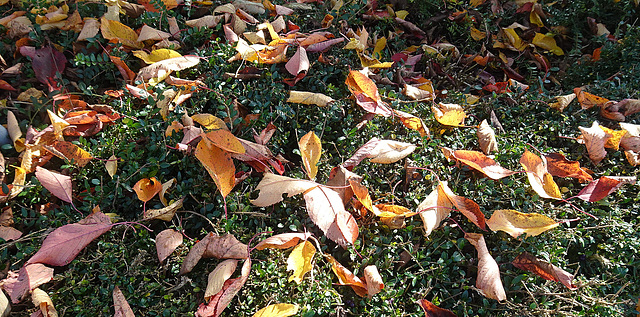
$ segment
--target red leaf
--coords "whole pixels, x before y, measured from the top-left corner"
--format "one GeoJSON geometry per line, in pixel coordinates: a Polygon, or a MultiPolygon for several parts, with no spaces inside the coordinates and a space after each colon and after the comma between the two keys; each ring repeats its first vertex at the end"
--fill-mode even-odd
{"type": "Polygon", "coordinates": [[[32,58],[32,65],[36,78],[42,83],[48,86],[53,90],[58,87],[57,83],[55,81],[56,73],[63,73],[67,60],[63,53],[59,52],[51,46],[44,47],[36,50],[29,50],[27,46],[20,47],[20,52],[24,55],[26,55],[32,58]]]}
{"type": "Polygon", "coordinates": [[[38,166],[36,169],[35,176],[46,189],[50,191],[53,195],[66,202],[72,203],[72,187],[71,178],[68,176],[53,172],[38,166]]]}
{"type": "Polygon", "coordinates": [[[113,292],[113,297],[115,312],[114,317],[133,317],[135,316],[131,308],[126,299],[121,291],[118,286],[115,286],[113,292]]]}
{"type": "Polygon", "coordinates": [[[110,229],[112,225],[110,218],[101,212],[95,212],[77,223],[68,224],[56,229],[46,237],[37,253],[30,258],[26,263],[42,263],[57,266],[63,266],[69,264],[79,253],[83,249],[92,241],[110,229]]]}
{"type": "Polygon", "coordinates": [[[623,185],[627,183],[634,184],[636,181],[636,177],[625,177],[605,176],[592,182],[585,187],[580,192],[576,197],[589,202],[595,202],[600,200],[604,198],[616,190],[623,185]]]}
{"type": "Polygon", "coordinates": [[[527,252],[524,252],[511,262],[516,267],[523,270],[529,271],[547,280],[559,282],[571,289],[575,289],[577,287],[571,283],[573,276],[567,272],[547,262],[538,259],[527,252]]]}
{"type": "Polygon", "coordinates": [[[222,290],[212,297],[207,304],[201,304],[195,314],[195,317],[218,317],[229,304],[233,298],[240,290],[247,280],[251,269],[251,259],[247,258],[241,270],[241,276],[237,278],[225,281],[222,290]]]}
{"type": "Polygon", "coordinates": [[[440,308],[429,301],[424,299],[419,300],[419,304],[422,308],[424,310],[425,314],[426,317],[456,317],[456,315],[452,312],[451,311],[446,309],[440,308]]]}

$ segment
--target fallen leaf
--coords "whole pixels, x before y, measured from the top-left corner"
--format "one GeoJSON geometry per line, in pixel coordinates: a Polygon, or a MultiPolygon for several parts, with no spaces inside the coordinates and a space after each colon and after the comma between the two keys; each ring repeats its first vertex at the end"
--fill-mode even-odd
{"type": "Polygon", "coordinates": [[[10,297],[13,303],[19,303],[21,299],[31,291],[39,286],[52,280],[54,272],[54,269],[38,263],[36,264],[30,264],[28,263],[16,273],[12,271],[8,272],[8,277],[1,281],[0,284],[10,297]]]}
{"type": "Polygon", "coordinates": [[[79,253],[83,249],[96,238],[111,229],[112,225],[110,218],[101,212],[96,212],[91,214],[79,222],[65,225],[56,229],[45,238],[40,248],[27,262],[27,264],[40,263],[56,266],[63,266],[69,264],[79,253]]]}
{"type": "Polygon", "coordinates": [[[442,148],[448,160],[454,159],[482,173],[492,179],[496,180],[515,174],[516,172],[508,170],[502,167],[496,162],[482,153],[481,152],[465,150],[453,150],[446,148],[442,148]]]}
{"type": "Polygon", "coordinates": [[[477,225],[480,229],[485,230],[485,218],[484,214],[480,210],[479,205],[470,199],[461,196],[455,195],[446,182],[440,182],[438,185],[438,196],[442,195],[443,196],[448,198],[451,204],[453,204],[456,208],[459,211],[473,223],[477,225]]]}
{"type": "MultiPolygon", "coordinates": [[[[206,139],[203,138],[198,144],[195,151],[196,158],[200,161],[216,184],[223,197],[226,197],[231,191],[235,185],[235,166],[231,157],[231,154],[214,145],[206,139]]],[[[216,130],[220,132],[224,130],[216,130]]]]}
{"type": "Polygon", "coordinates": [[[124,45],[132,48],[141,49],[145,45],[137,40],[138,34],[132,29],[126,25],[114,20],[109,20],[103,17],[100,22],[100,29],[103,37],[108,40],[117,40],[124,45]]]}
{"type": "Polygon", "coordinates": [[[117,171],[117,164],[118,158],[114,155],[113,155],[106,161],[105,166],[105,168],[110,176],[112,178],[113,178],[117,171]]]}
{"type": "Polygon", "coordinates": [[[133,187],[133,188],[137,195],[138,199],[145,203],[153,198],[157,194],[159,193],[162,188],[162,184],[154,177],[150,178],[144,178],[139,180],[133,187]]]}
{"type": "Polygon", "coordinates": [[[304,192],[319,185],[319,184],[312,181],[295,179],[289,177],[281,176],[270,173],[265,173],[263,178],[257,186],[255,190],[261,191],[256,199],[251,201],[252,204],[256,206],[263,207],[270,206],[283,200],[282,194],[286,193],[288,198],[304,192]]]}
{"type": "Polygon", "coordinates": [[[460,105],[456,104],[450,104],[438,103],[437,105],[431,106],[436,120],[443,125],[460,127],[464,125],[464,121],[466,114],[464,110],[460,105]]]}
{"type": "Polygon", "coordinates": [[[486,297],[501,301],[506,300],[506,295],[500,278],[500,274],[498,265],[492,256],[490,255],[485,243],[485,240],[482,234],[472,233],[466,233],[465,238],[473,245],[474,245],[478,253],[478,275],[476,283],[476,287],[481,290],[481,293],[486,297]]]}
{"type": "Polygon", "coordinates": [[[11,311],[11,306],[9,302],[9,300],[4,293],[5,292],[0,291],[0,316],[4,317],[8,317],[11,311]]]}
{"type": "Polygon", "coordinates": [[[302,46],[298,46],[296,53],[292,57],[285,65],[285,67],[290,74],[296,76],[300,73],[306,73],[309,69],[310,63],[309,65],[309,60],[307,56],[306,51],[302,46]]]}
{"type": "Polygon", "coordinates": [[[547,170],[546,162],[536,155],[527,150],[526,150],[521,157],[520,162],[527,174],[528,180],[533,189],[541,198],[562,199],[560,191],[551,174],[547,170]]]}
{"type": "Polygon", "coordinates": [[[173,229],[165,229],[156,236],[156,245],[157,255],[160,262],[163,262],[170,254],[174,252],[177,247],[181,245],[183,241],[183,237],[181,233],[173,229]]]}
{"type": "Polygon", "coordinates": [[[292,275],[289,277],[288,281],[294,281],[298,284],[302,283],[305,274],[311,271],[312,267],[312,260],[315,253],[316,249],[311,242],[305,240],[293,248],[287,260],[287,271],[293,271],[292,275]]]}
{"type": "Polygon", "coordinates": [[[477,135],[480,147],[485,154],[488,155],[492,152],[497,152],[498,150],[497,141],[495,137],[495,133],[492,127],[488,123],[486,119],[481,122],[482,123],[478,126],[477,135]]]}
{"type": "MultiPolygon", "coordinates": [[[[36,78],[42,83],[48,86],[52,90],[58,87],[56,74],[63,74],[67,60],[63,53],[60,52],[51,46],[47,46],[40,49],[35,50],[31,56],[32,60],[32,65],[36,78]]],[[[20,48],[21,54],[25,47],[20,48]]]]}
{"type": "MultiPolygon", "coordinates": [[[[379,140],[371,150],[367,153],[366,157],[369,158],[372,163],[390,164],[398,161],[404,158],[410,154],[416,149],[415,145],[408,143],[390,140],[379,140]]],[[[358,153],[358,152],[362,147],[354,154],[354,158],[358,153]]]]}
{"type": "Polygon", "coordinates": [[[201,58],[193,55],[185,55],[185,56],[170,58],[152,64],[141,69],[140,70],[135,80],[140,80],[146,82],[148,81],[149,85],[154,85],[164,80],[174,71],[180,71],[198,65],[201,58]]]}
{"type": "MultiPolygon", "coordinates": [[[[228,131],[228,128],[225,122],[221,119],[217,117],[210,114],[196,114],[191,117],[194,121],[198,123],[208,130],[215,130],[222,129],[228,131]]],[[[238,145],[231,145],[227,147],[238,153],[239,149],[235,147],[238,145]]],[[[211,134],[210,138],[215,138],[217,137],[211,134]]],[[[232,141],[228,143],[236,143],[232,141]]],[[[228,138],[232,139],[231,137],[228,138]]]]}
{"type": "MultiPolygon", "coordinates": [[[[62,159],[73,161],[77,166],[82,167],[89,163],[93,159],[92,155],[78,146],[70,142],[66,141],[58,141],[51,146],[59,153],[63,155],[62,159]]],[[[53,153],[54,155],[57,153],[53,153]]]]}
{"type": "Polygon", "coordinates": [[[205,301],[209,301],[211,297],[220,292],[223,288],[224,283],[232,276],[236,269],[238,260],[232,259],[227,259],[217,265],[215,269],[208,275],[208,281],[204,297],[205,301]]]}
{"type": "Polygon", "coordinates": [[[138,50],[132,51],[133,55],[139,58],[148,64],[152,64],[167,59],[181,57],[182,55],[175,50],[167,49],[159,49],[151,51],[149,54],[148,52],[142,50],[138,50]]]}
{"type": "Polygon", "coordinates": [[[576,197],[589,202],[595,202],[600,200],[604,198],[618,189],[625,184],[636,184],[636,177],[634,176],[620,177],[622,176],[605,176],[593,181],[581,190],[576,197]]]}
{"type": "Polygon", "coordinates": [[[267,249],[265,248],[285,249],[298,245],[301,240],[306,240],[312,235],[309,233],[286,233],[282,234],[275,235],[265,239],[256,245],[255,249],[260,250],[267,249]]]}
{"type": "Polygon", "coordinates": [[[448,198],[440,189],[440,185],[438,185],[438,189],[434,190],[418,205],[417,209],[424,224],[425,236],[429,236],[435,228],[439,227],[442,221],[448,217],[454,207],[453,203],[448,198]]]}
{"type": "Polygon", "coordinates": [[[379,95],[378,90],[374,82],[366,75],[359,71],[350,71],[345,83],[349,89],[355,96],[357,104],[370,113],[378,114],[387,117],[393,114],[392,112],[381,99],[379,95]]]}
{"type": "Polygon", "coordinates": [[[57,173],[50,171],[39,166],[37,166],[36,169],[35,176],[46,189],[50,191],[53,195],[66,202],[73,204],[72,199],[72,185],[71,178],[67,176],[57,173]]]}
{"type": "Polygon", "coordinates": [[[429,131],[422,119],[407,113],[401,111],[395,110],[394,113],[401,121],[404,126],[408,128],[419,132],[422,137],[430,137],[429,131]]]}
{"type": "Polygon", "coordinates": [[[601,111],[601,115],[606,118],[619,121],[625,121],[625,117],[636,113],[640,112],[640,99],[625,99],[618,102],[605,103],[602,107],[601,111]]]}
{"type": "Polygon", "coordinates": [[[146,210],[144,216],[144,220],[158,219],[165,221],[171,221],[176,213],[183,206],[184,196],[171,204],[163,208],[159,209],[152,209],[146,210]]]}
{"type": "MultiPolygon", "coordinates": [[[[170,188],[177,182],[176,178],[172,178],[172,179],[162,184],[162,188],[159,193],[159,197],[162,203],[165,207],[169,207],[169,205],[165,197],[165,195],[170,188]]],[[[174,203],[172,205],[176,203],[174,201],[174,203]]]]}
{"type": "Polygon", "coordinates": [[[299,91],[289,91],[289,97],[285,102],[297,103],[309,105],[317,105],[321,107],[324,107],[334,102],[332,98],[320,93],[316,93],[299,91]]]}
{"type": "Polygon", "coordinates": [[[325,234],[330,239],[344,247],[355,242],[358,236],[358,226],[353,216],[349,212],[345,210],[341,197],[337,192],[329,188],[322,186],[317,186],[304,193],[307,211],[311,219],[325,234]]]}
{"type": "Polygon", "coordinates": [[[579,179],[582,182],[591,182],[593,179],[591,175],[583,168],[580,167],[580,163],[576,161],[570,161],[563,155],[559,153],[550,153],[543,156],[547,163],[547,169],[550,174],[554,176],[563,177],[570,177],[579,179]]]}
{"type": "Polygon", "coordinates": [[[2,226],[0,226],[0,238],[6,241],[14,240],[18,239],[22,236],[22,232],[12,227],[2,226]]]}
{"type": "Polygon", "coordinates": [[[554,54],[559,56],[564,55],[564,51],[557,45],[555,39],[551,36],[539,33],[536,33],[531,43],[554,54]]]}
{"type": "Polygon", "coordinates": [[[32,301],[34,305],[44,317],[58,317],[58,313],[55,308],[51,299],[47,293],[39,288],[35,288],[32,292],[31,297],[32,297],[32,301]]]}
{"type": "Polygon", "coordinates": [[[598,106],[601,107],[609,103],[609,99],[603,98],[599,96],[594,95],[582,90],[581,88],[573,88],[573,92],[578,100],[582,109],[588,109],[594,106],[598,106]]]}
{"type": "Polygon", "coordinates": [[[314,180],[318,170],[317,163],[318,165],[322,151],[321,141],[317,135],[312,131],[310,131],[301,138],[298,142],[303,163],[305,171],[310,179],[314,180]]]}
{"type": "Polygon", "coordinates": [[[342,265],[330,255],[328,255],[325,257],[331,265],[334,272],[338,278],[338,284],[341,285],[351,286],[354,291],[358,295],[362,297],[368,296],[368,291],[365,283],[361,279],[356,276],[349,270],[342,265]]]}
{"type": "Polygon", "coordinates": [[[607,133],[602,129],[600,127],[597,121],[592,124],[591,128],[579,127],[579,128],[582,133],[582,137],[587,148],[589,157],[593,162],[596,166],[606,155],[605,145],[608,139],[612,137],[612,135],[607,133]]]}
{"type": "Polygon", "coordinates": [[[149,40],[159,41],[170,38],[171,34],[152,28],[145,24],[146,25],[143,25],[139,33],[137,40],[137,42],[141,42],[149,40]]]}
{"type": "Polygon", "coordinates": [[[554,102],[549,103],[549,106],[561,112],[576,98],[576,94],[575,93],[571,93],[571,94],[559,96],[554,97],[554,102]]]}
{"type": "Polygon", "coordinates": [[[297,314],[299,309],[297,305],[291,304],[285,304],[281,303],[279,304],[273,304],[265,307],[261,309],[252,316],[255,317],[285,317],[292,316],[297,314]]]}
{"type": "Polygon", "coordinates": [[[221,259],[248,259],[248,246],[238,241],[232,234],[226,234],[222,236],[219,236],[213,233],[210,233],[193,246],[184,260],[180,269],[179,275],[183,275],[189,273],[195,266],[201,258],[209,258],[213,257],[221,259]]]}
{"type": "Polygon", "coordinates": [[[203,134],[202,137],[212,144],[221,149],[228,152],[232,153],[236,153],[240,154],[245,153],[245,149],[243,145],[238,138],[235,137],[231,132],[224,128],[220,129],[213,130],[203,134]]]}
{"type": "Polygon", "coordinates": [[[454,313],[449,310],[441,308],[435,305],[429,301],[424,299],[420,299],[422,300],[419,300],[419,304],[424,311],[425,313],[425,317],[457,317],[454,313]]]}
{"type": "Polygon", "coordinates": [[[525,233],[529,236],[536,236],[548,230],[558,227],[559,223],[544,215],[536,213],[523,213],[513,210],[495,210],[491,217],[486,223],[492,231],[502,231],[506,232],[514,238],[518,238],[521,234],[525,233]]]}
{"type": "Polygon", "coordinates": [[[380,292],[384,288],[384,284],[376,266],[374,265],[370,265],[364,268],[364,276],[365,282],[367,289],[367,293],[369,300],[376,294],[380,292]]]}
{"type": "MultiPolygon", "coordinates": [[[[349,184],[354,194],[360,203],[368,210],[372,212],[375,210],[373,206],[372,200],[366,187],[361,184],[361,179],[348,179],[349,184]]],[[[343,202],[348,203],[344,201],[346,197],[343,197],[343,202]]],[[[364,217],[365,215],[363,212],[362,216],[364,217]]]]}
{"type": "Polygon", "coordinates": [[[115,312],[114,317],[133,317],[135,316],[131,308],[124,295],[117,285],[113,289],[112,295],[114,304],[115,312]]]}
{"type": "Polygon", "coordinates": [[[574,289],[578,288],[571,282],[574,276],[560,268],[548,262],[542,261],[525,251],[512,261],[512,264],[516,267],[523,270],[529,271],[547,280],[559,282],[561,283],[570,289],[574,289]]]}
{"type": "Polygon", "coordinates": [[[194,317],[218,317],[229,304],[233,298],[240,290],[247,280],[251,269],[251,259],[247,258],[241,270],[241,276],[237,278],[228,280],[224,284],[222,290],[212,297],[206,305],[204,303],[200,305],[194,317]]]}

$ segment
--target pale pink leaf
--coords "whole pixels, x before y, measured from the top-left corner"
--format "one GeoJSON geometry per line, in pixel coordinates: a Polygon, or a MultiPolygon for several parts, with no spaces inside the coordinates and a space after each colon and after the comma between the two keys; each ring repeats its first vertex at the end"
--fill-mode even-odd
{"type": "Polygon", "coordinates": [[[323,52],[327,51],[330,47],[336,44],[343,42],[345,39],[341,37],[342,38],[339,38],[328,40],[321,42],[309,45],[306,49],[307,52],[323,52]]]}
{"type": "Polygon", "coordinates": [[[133,317],[135,316],[131,308],[124,295],[121,291],[118,286],[115,286],[113,292],[113,297],[115,312],[114,317],[133,317]]]}
{"type": "Polygon", "coordinates": [[[311,235],[311,233],[284,233],[282,234],[278,234],[265,239],[256,245],[255,249],[260,250],[267,249],[265,248],[285,249],[292,247],[300,243],[301,240],[307,240],[311,235]]]}
{"type": "Polygon", "coordinates": [[[68,176],[53,172],[38,166],[36,168],[35,176],[46,189],[50,191],[53,195],[66,202],[72,203],[72,185],[71,178],[68,176]]]}
{"type": "Polygon", "coordinates": [[[216,295],[212,296],[207,304],[201,304],[195,314],[195,317],[218,317],[229,304],[233,298],[240,290],[247,280],[251,269],[251,259],[247,258],[241,270],[241,276],[237,278],[228,280],[224,283],[222,289],[216,295]]]}
{"type": "Polygon", "coordinates": [[[191,271],[199,261],[202,258],[209,258],[213,257],[221,259],[243,259],[248,258],[248,248],[246,244],[240,242],[232,234],[227,234],[220,236],[210,232],[207,236],[193,246],[184,260],[180,269],[179,275],[183,275],[191,271]]]}
{"type": "Polygon", "coordinates": [[[181,245],[183,241],[183,237],[181,233],[175,230],[171,229],[166,229],[159,233],[156,238],[156,243],[157,255],[160,262],[163,262],[170,254],[174,252],[177,247],[181,245]]]}
{"type": "Polygon", "coordinates": [[[342,246],[345,247],[349,244],[353,244],[357,238],[358,234],[358,227],[354,218],[350,213],[346,211],[341,197],[337,192],[329,188],[322,186],[317,186],[304,194],[308,213],[311,219],[325,234],[330,239],[342,246]]]}
{"type": "Polygon", "coordinates": [[[41,248],[26,263],[42,263],[57,266],[63,266],[69,264],[88,244],[111,228],[112,224],[109,217],[101,212],[96,212],[77,223],[68,224],[58,228],[48,235],[43,242],[41,248]]]}
{"type": "Polygon", "coordinates": [[[9,294],[13,303],[17,303],[28,293],[39,286],[52,280],[54,272],[54,269],[41,264],[27,264],[20,269],[18,273],[13,272],[9,272],[8,277],[0,282],[0,284],[5,291],[9,294]]]}
{"type": "Polygon", "coordinates": [[[19,239],[22,235],[22,232],[12,227],[0,226],[0,238],[4,239],[6,241],[19,239]]]}
{"type": "Polygon", "coordinates": [[[295,76],[302,72],[307,72],[310,66],[308,57],[307,56],[306,51],[303,47],[299,46],[298,49],[291,59],[285,64],[285,67],[289,73],[295,76]]]}
{"type": "Polygon", "coordinates": [[[486,245],[485,240],[482,234],[474,233],[466,233],[465,238],[474,245],[478,253],[478,274],[476,282],[476,287],[481,290],[482,294],[486,297],[501,301],[506,300],[506,295],[500,278],[500,274],[498,265],[494,258],[490,255],[486,245]]]}

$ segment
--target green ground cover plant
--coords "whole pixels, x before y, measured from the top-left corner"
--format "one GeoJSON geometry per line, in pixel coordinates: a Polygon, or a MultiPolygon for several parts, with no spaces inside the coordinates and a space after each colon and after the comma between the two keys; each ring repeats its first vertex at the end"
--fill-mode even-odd
{"type": "MultiPolygon", "coordinates": [[[[311,269],[297,284],[287,267],[291,249],[250,249],[251,272],[221,315],[252,316],[260,309],[276,303],[295,304],[298,316],[424,316],[423,299],[458,316],[635,316],[640,294],[638,265],[640,192],[635,178],[594,202],[574,198],[590,183],[573,178],[553,176],[557,191],[566,200],[545,198],[532,187],[520,161],[526,150],[538,155],[559,153],[580,164],[595,181],[604,177],[638,177],[638,168],[623,150],[608,149],[598,163],[579,127],[591,127],[594,121],[617,132],[626,129],[605,113],[620,101],[639,99],[640,34],[638,1],[367,1],[234,2],[212,1],[70,1],[0,1],[1,48],[0,121],[10,132],[0,150],[4,158],[0,220],[3,234],[17,230],[22,236],[3,238],[0,250],[2,287],[9,298],[12,317],[33,314],[79,316],[111,315],[121,306],[111,298],[117,285],[136,316],[192,316],[205,301],[209,273],[226,259],[203,258],[186,274],[180,274],[192,250],[210,234],[230,234],[251,248],[270,236],[287,233],[310,233],[309,241],[316,249],[311,269]],[[268,206],[257,206],[254,201],[270,190],[283,197],[277,186],[257,189],[265,180],[265,170],[294,179],[331,185],[333,169],[346,163],[371,138],[409,143],[416,149],[387,165],[364,159],[351,168],[374,203],[406,207],[409,212],[388,222],[366,210],[359,196],[346,201],[346,214],[354,219],[358,235],[349,244],[335,241],[310,216],[309,189],[268,206]],[[52,305],[34,306],[29,295],[12,300],[16,278],[54,232],[88,217],[97,207],[112,224],[61,265],[52,265],[52,277],[36,286],[49,295],[52,305]],[[456,196],[474,201],[487,220],[499,209],[546,216],[558,226],[537,235],[519,235],[476,225],[456,207],[428,234],[418,206],[445,181],[456,196]],[[494,130],[497,149],[490,158],[516,174],[494,179],[443,152],[443,148],[481,152],[476,130],[485,118],[494,130]],[[468,234],[482,234],[488,253],[495,261],[506,299],[495,300],[477,283],[484,264],[468,234]],[[512,262],[524,251],[573,275],[571,288],[517,267],[512,262]],[[360,278],[370,265],[376,268],[385,286],[375,295],[345,285],[332,259],[360,278]],[[187,68],[183,61],[152,71],[135,50],[152,53],[161,47],[192,58],[187,68]],[[236,138],[265,146],[273,155],[267,159],[243,161],[230,154],[236,138]],[[168,228],[177,231],[184,241],[162,262],[157,257],[158,234],[168,228]],[[142,202],[138,181],[154,178],[160,184],[176,179],[167,192],[142,202]],[[555,97],[579,93],[575,89],[609,100],[588,108],[579,100],[560,105],[555,97]],[[289,101],[291,91],[321,93],[333,101],[323,106],[289,101]],[[312,131],[321,142],[321,156],[307,166],[311,150],[302,150],[298,140],[312,131]],[[324,41],[344,39],[316,51],[306,46],[306,60],[295,56],[311,33],[324,36],[324,41]],[[433,110],[440,104],[459,105],[465,123],[456,124],[433,110]],[[219,150],[209,168],[197,154],[198,142],[213,142],[219,150]],[[165,209],[167,205],[181,201],[168,220],[144,219],[149,211],[165,209]],[[220,119],[214,129],[185,119],[185,115],[210,114],[220,119]],[[226,138],[211,140],[213,133],[190,142],[184,136],[198,128],[204,133],[224,130],[226,138]],[[72,134],[49,111],[90,132],[72,134]],[[220,163],[227,156],[235,169],[233,179],[220,163]],[[162,76],[168,69],[174,78],[190,81],[180,85],[162,76]],[[412,87],[421,91],[421,98],[406,92],[412,87]],[[45,177],[35,166],[58,174],[45,177]],[[418,120],[403,123],[403,112],[418,120]],[[24,149],[43,143],[35,154],[24,149]],[[286,30],[273,30],[280,18],[286,30]],[[117,161],[115,173],[105,167],[117,161]],[[91,36],[79,40],[86,27],[91,36]],[[310,176],[311,166],[317,166],[317,175],[310,176]],[[173,97],[193,93],[182,101],[173,97]],[[17,126],[22,135],[13,140],[17,126]],[[144,33],[152,39],[138,41],[144,33]]],[[[623,123],[640,125],[640,117],[630,105],[623,123]]],[[[323,189],[357,188],[348,183],[323,189]]],[[[230,277],[243,278],[239,268],[230,277]]]]}

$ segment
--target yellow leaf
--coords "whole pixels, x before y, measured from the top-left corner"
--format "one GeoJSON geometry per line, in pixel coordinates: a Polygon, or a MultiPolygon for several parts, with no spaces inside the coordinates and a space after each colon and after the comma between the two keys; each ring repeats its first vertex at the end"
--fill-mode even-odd
{"type": "Polygon", "coordinates": [[[196,114],[191,117],[194,121],[198,123],[208,130],[215,130],[219,129],[228,130],[228,128],[223,120],[217,117],[210,114],[196,114]]]}
{"type": "Polygon", "coordinates": [[[396,17],[403,20],[408,16],[409,12],[405,10],[400,10],[395,12],[396,17]]]}
{"type": "Polygon", "coordinates": [[[455,104],[448,104],[440,103],[436,106],[432,106],[436,120],[444,125],[453,126],[463,126],[466,115],[463,108],[459,105],[455,104]]]}
{"type": "Polygon", "coordinates": [[[159,193],[159,197],[161,201],[164,206],[168,206],[168,203],[165,197],[165,195],[168,190],[172,186],[177,182],[176,178],[172,178],[172,179],[162,184],[162,188],[160,192],[159,193]]]}
{"type": "Polygon", "coordinates": [[[310,131],[300,139],[298,143],[300,150],[305,170],[307,174],[311,180],[315,179],[318,169],[317,165],[320,159],[321,154],[322,150],[321,142],[318,136],[312,131],[310,131]]]}
{"type": "Polygon", "coordinates": [[[227,130],[223,129],[219,129],[210,131],[202,135],[204,140],[227,152],[236,153],[242,154],[245,153],[245,148],[232,133],[227,130]]]}
{"type": "Polygon", "coordinates": [[[105,164],[105,167],[107,171],[111,178],[113,178],[117,170],[117,162],[118,158],[114,155],[112,155],[107,161],[105,164]]]}
{"type": "Polygon", "coordinates": [[[289,277],[289,281],[294,281],[299,284],[301,283],[304,276],[307,273],[312,270],[312,264],[311,262],[316,251],[316,250],[312,243],[305,240],[296,246],[292,251],[287,260],[287,270],[293,271],[293,274],[289,277]]]}
{"type": "Polygon", "coordinates": [[[316,93],[299,91],[290,91],[290,95],[286,102],[297,103],[309,105],[317,105],[323,107],[328,105],[334,101],[334,99],[330,97],[320,93],[316,93]]]}
{"type": "Polygon", "coordinates": [[[530,22],[540,27],[544,27],[544,23],[542,21],[540,17],[535,10],[532,10],[530,13],[530,22]]]}
{"type": "MultiPolygon", "coordinates": [[[[195,151],[195,156],[201,162],[216,184],[224,198],[231,192],[235,184],[235,167],[230,153],[221,149],[210,142],[203,138],[198,144],[195,151]]],[[[218,131],[225,131],[223,130],[215,130],[218,131]]]]}
{"type": "Polygon", "coordinates": [[[145,63],[150,64],[171,58],[177,57],[181,57],[182,55],[174,50],[168,49],[158,49],[154,50],[150,53],[141,50],[137,50],[133,51],[133,55],[143,60],[145,63]]]}
{"type": "Polygon", "coordinates": [[[604,146],[606,147],[604,148],[611,148],[618,151],[620,143],[623,137],[627,134],[627,130],[613,130],[600,125],[599,127],[606,133],[612,135],[606,141],[604,146]]]}
{"type": "Polygon", "coordinates": [[[71,161],[72,159],[77,166],[81,167],[86,165],[92,158],[91,154],[72,143],[67,141],[58,141],[51,147],[47,147],[47,149],[51,149],[54,151],[52,153],[57,156],[61,156],[60,158],[71,161]]]}
{"type": "Polygon", "coordinates": [[[102,34],[105,39],[112,40],[117,40],[124,45],[134,48],[140,49],[144,47],[143,43],[137,41],[138,35],[134,30],[127,26],[117,21],[102,18],[100,27],[102,34]]]}
{"type": "Polygon", "coordinates": [[[509,42],[516,50],[521,51],[522,51],[526,48],[526,44],[522,42],[521,38],[519,36],[514,29],[503,29],[505,35],[509,42]]]}
{"type": "Polygon", "coordinates": [[[385,37],[382,37],[377,40],[372,53],[372,57],[377,58],[381,58],[381,54],[382,50],[386,47],[387,41],[385,37]]]}
{"type": "Polygon", "coordinates": [[[496,210],[486,222],[486,223],[492,231],[504,231],[516,238],[525,232],[529,236],[536,236],[559,225],[556,221],[544,215],[535,213],[523,213],[513,210],[496,210]]]}
{"type": "Polygon", "coordinates": [[[564,54],[563,50],[558,46],[557,45],[555,40],[553,37],[539,33],[536,33],[536,34],[533,40],[532,39],[532,44],[533,44],[554,54],[559,56],[564,54]]]}
{"type": "Polygon", "coordinates": [[[279,303],[281,304],[276,304],[270,305],[261,309],[252,316],[254,317],[285,317],[292,316],[298,313],[298,306],[291,304],[285,304],[279,303]]]}
{"type": "Polygon", "coordinates": [[[47,109],[47,112],[49,116],[52,126],[53,126],[55,138],[62,141],[63,140],[63,136],[62,132],[65,128],[69,126],[70,124],[63,119],[61,118],[51,111],[47,109]]]}
{"type": "Polygon", "coordinates": [[[483,32],[478,29],[474,27],[471,27],[471,31],[470,34],[472,38],[476,41],[479,41],[485,39],[487,35],[486,32],[483,32]]]}

